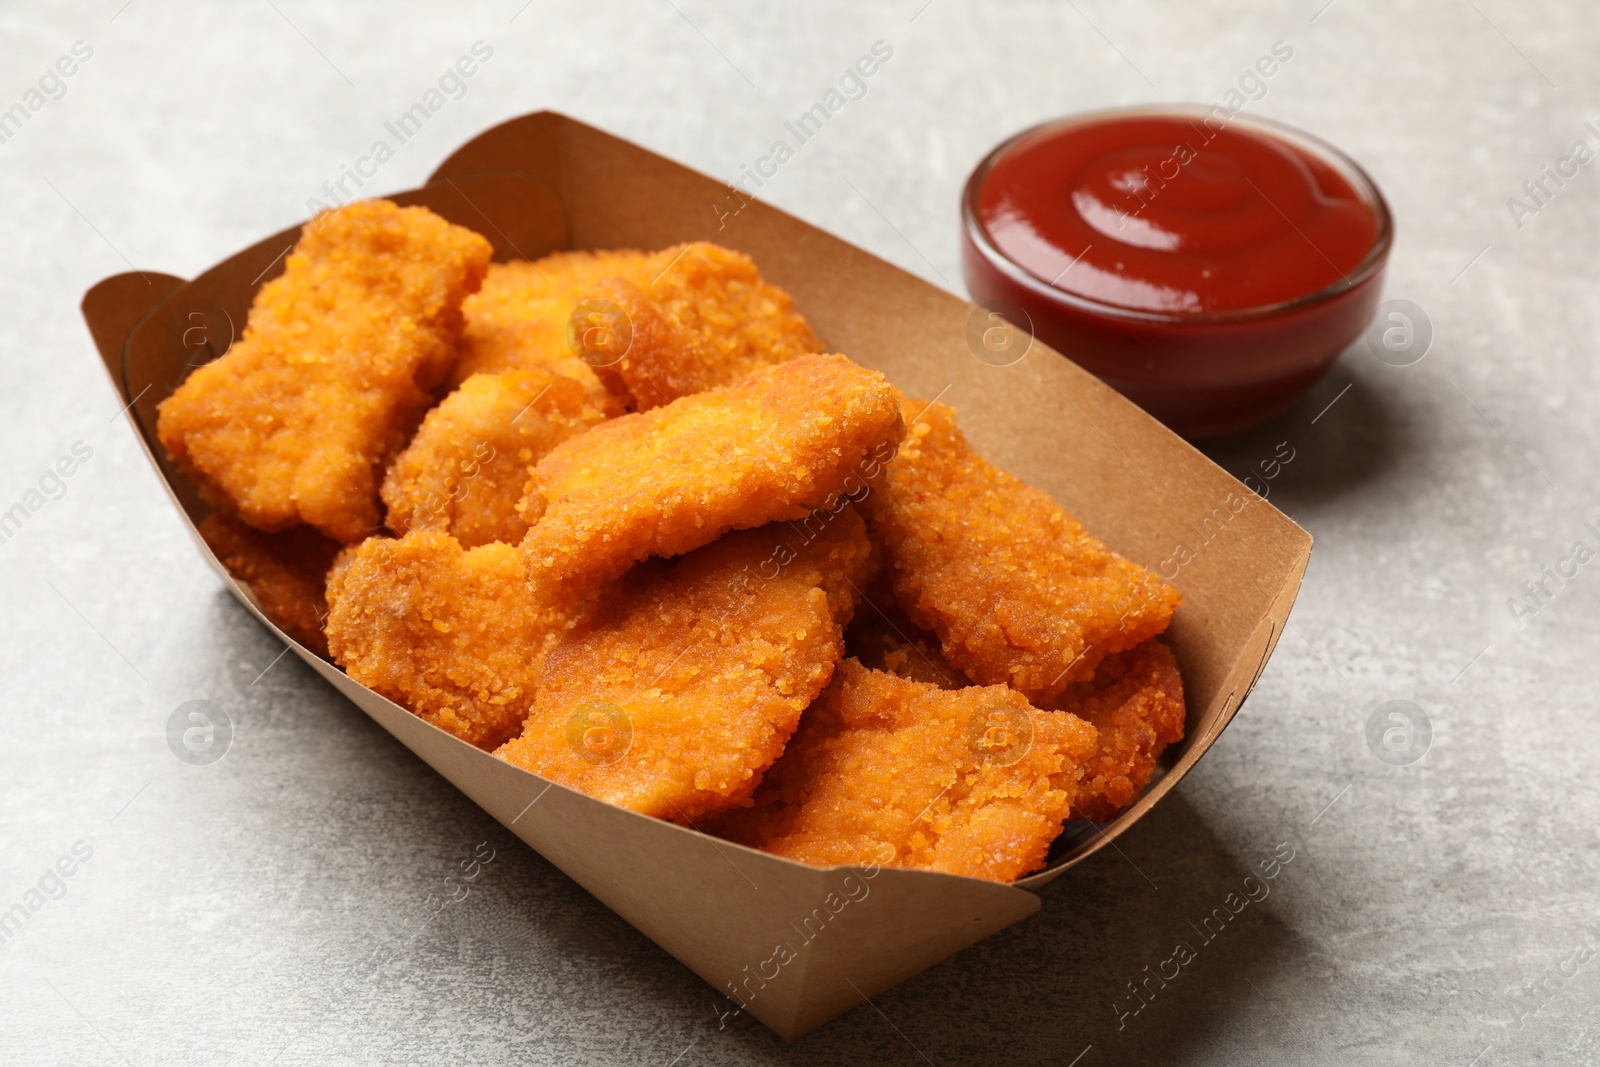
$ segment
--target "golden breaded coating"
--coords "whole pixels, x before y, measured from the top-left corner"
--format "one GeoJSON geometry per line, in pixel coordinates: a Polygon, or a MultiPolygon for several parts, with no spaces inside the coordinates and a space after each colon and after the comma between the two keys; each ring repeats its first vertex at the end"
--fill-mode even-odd
{"type": "MultiPolygon", "coordinates": [[[[605,279],[635,276],[642,270],[648,255],[636,250],[556,252],[538,260],[491,264],[481,288],[462,305],[465,319],[460,360],[452,383],[459,384],[472,374],[544,367],[579,381],[602,402],[610,397],[599,378],[568,341],[568,328],[574,311],[605,279]]],[[[618,402],[611,414],[622,413],[618,402]]]]}
{"type": "Polygon", "coordinates": [[[668,248],[651,256],[641,270],[606,281],[598,287],[593,299],[610,302],[626,316],[632,339],[624,354],[613,360],[603,352],[590,359],[604,384],[634,411],[647,410],[728,383],[758,368],[825,350],[804,319],[794,310],[788,293],[763,281],[749,256],[704,241],[668,248]]]}
{"type": "Polygon", "coordinates": [[[1095,754],[1086,762],[1074,812],[1096,821],[1107,821],[1138,799],[1150,780],[1163,749],[1184,737],[1186,709],[1181,677],[1169,647],[1154,638],[1127,652],[1107,656],[1091,681],[1074,685],[1054,705],[1095,725],[1099,738],[1095,754]]]}
{"type": "Polygon", "coordinates": [[[1009,882],[1039,868],[1064,822],[1077,790],[1082,763],[1094,751],[1095,729],[1072,715],[1035,710],[1017,691],[999,686],[947,690],[866,668],[853,658],[842,662],[831,685],[804,716],[784,755],[768,773],[750,808],[730,812],[711,824],[713,833],[812,865],[870,864],[919,868],[1009,882]]]}
{"type": "Polygon", "coordinates": [[[341,546],[310,527],[299,526],[277,533],[264,533],[251,528],[229,516],[214,512],[200,524],[199,531],[208,547],[234,578],[250,587],[263,613],[297,641],[326,658],[328,651],[323,625],[328,612],[324,590],[325,578],[341,546]]]}
{"type": "Polygon", "coordinates": [[[786,523],[734,533],[674,560],[652,560],[632,570],[604,594],[595,613],[544,659],[535,705],[520,736],[495,753],[510,762],[595,797],[656,817],[687,824],[748,798],[768,766],[780,756],[804,709],[826,685],[842,652],[841,630],[854,604],[854,589],[866,581],[873,556],[860,517],[847,508],[807,545],[786,523]]]}
{"type": "Polygon", "coordinates": [[[883,485],[861,504],[874,536],[884,544],[896,597],[914,623],[937,634],[946,658],[979,684],[1010,684],[1039,705],[1051,700],[1073,682],[1090,677],[1103,656],[1132,647],[1165,629],[1182,597],[1156,575],[1111,551],[1047,496],[992,466],[968,446],[950,407],[907,400],[904,411],[910,424],[898,458],[889,465],[883,485]]]}
{"type": "Polygon", "coordinates": [[[380,200],[353,203],[312,219],[287,259],[284,273],[259,290],[242,335],[224,356],[196,370],[160,407],[157,433],[171,457],[190,474],[210,502],[269,532],[308,522],[342,543],[357,541],[379,528],[378,489],[384,462],[399,451],[455,359],[463,298],[480,284],[492,249],[485,239],[420,207],[405,208],[380,200]]]}
{"type": "Polygon", "coordinates": [[[945,660],[936,637],[913,624],[895,602],[892,590],[882,581],[865,590],[853,622],[845,634],[846,654],[854,657],[869,669],[886,671],[900,677],[948,689],[965,688],[969,683],[964,674],[945,660]]]}
{"type": "Polygon", "coordinates": [[[814,508],[842,495],[865,493],[904,433],[895,393],[884,377],[838,355],[814,355],[759,370],[731,385],[683,398],[660,408],[611,420],[554,448],[536,467],[522,506],[531,527],[521,546],[530,577],[545,595],[570,600],[620,575],[631,564],[651,556],[673,556],[709,543],[727,531],[805,517],[814,508]]]}
{"type": "Polygon", "coordinates": [[[544,368],[474,375],[429,412],[408,447],[391,464],[382,488],[389,527],[399,535],[414,529],[437,528],[451,533],[466,549],[495,541],[518,543],[528,528],[516,508],[534,465],[557,444],[598,424],[607,417],[580,383],[544,368]]]}
{"type": "Polygon", "coordinates": [[[345,551],[329,576],[327,637],[333,659],[354,679],[463,740],[490,750],[516,735],[531,706],[539,663],[568,620],[536,609],[516,547],[495,542],[465,551],[447,532],[415,531],[399,539],[374,537],[345,551]]]}

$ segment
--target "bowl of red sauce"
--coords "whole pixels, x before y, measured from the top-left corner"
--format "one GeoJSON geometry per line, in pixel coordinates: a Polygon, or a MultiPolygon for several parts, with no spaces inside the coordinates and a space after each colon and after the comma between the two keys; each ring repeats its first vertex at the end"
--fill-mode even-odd
{"type": "Polygon", "coordinates": [[[1376,184],[1356,162],[1323,141],[1286,125],[1212,109],[1180,106],[1109,111],[1069,117],[1024,131],[996,147],[972,172],[962,198],[963,272],[972,298],[1071,358],[1184,436],[1197,439],[1233,433],[1284,411],[1320,378],[1347,345],[1361,335],[1377,304],[1394,229],[1390,211],[1376,184]]]}

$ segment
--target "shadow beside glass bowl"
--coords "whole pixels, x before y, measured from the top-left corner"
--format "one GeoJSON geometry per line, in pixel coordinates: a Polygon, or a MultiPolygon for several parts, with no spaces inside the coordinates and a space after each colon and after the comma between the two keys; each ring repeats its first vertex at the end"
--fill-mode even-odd
{"type": "Polygon", "coordinates": [[[1211,313],[1138,309],[1111,304],[1055,287],[1005,255],[983,226],[978,209],[978,195],[989,172],[1011,149],[1089,122],[1127,116],[1201,118],[1203,109],[1178,107],[1125,109],[1074,116],[1028,129],[998,145],[975,169],[966,183],[961,204],[963,274],[970,296],[977,303],[1008,318],[1107,383],[1182,436],[1194,440],[1214,438],[1243,430],[1283,412],[1323,376],[1342,351],[1362,333],[1377,306],[1394,231],[1389,208],[1376,184],[1356,162],[1326,143],[1290,126],[1236,115],[1228,123],[1290,144],[1336,170],[1371,208],[1378,226],[1373,245],[1362,260],[1334,283],[1307,295],[1272,305],[1211,313]]]}

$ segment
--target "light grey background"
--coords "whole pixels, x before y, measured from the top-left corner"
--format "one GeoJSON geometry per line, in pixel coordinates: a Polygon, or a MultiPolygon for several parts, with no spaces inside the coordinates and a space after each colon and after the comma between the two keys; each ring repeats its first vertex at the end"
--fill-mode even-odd
{"type": "Polygon", "coordinates": [[[1151,3],[1071,2],[719,5],[702,0],[340,6],[281,0],[200,6],[161,0],[62,5],[35,1],[0,12],[0,107],[10,106],[79,39],[94,55],[0,152],[1,511],[81,440],[94,455],[0,550],[0,665],[6,730],[0,750],[0,910],[20,901],[77,841],[93,855],[0,951],[0,1060],[9,1063],[979,1063],[1591,1063],[1600,1058],[1595,703],[1600,562],[1591,562],[1519,630],[1507,603],[1600,523],[1595,301],[1600,164],[1590,164],[1518,228],[1506,201],[1581,138],[1600,148],[1600,23],[1589,4],[1494,0],[1151,3]],[[769,201],[959,292],[955,215],[959,184],[987,147],[1020,127],[1066,111],[1146,101],[1215,101],[1278,39],[1295,53],[1249,110],[1312,129],[1360,158],[1386,190],[1400,223],[1388,292],[1423,306],[1437,335],[1425,360],[1395,369],[1356,346],[1302,405],[1267,428],[1210,450],[1239,475],[1288,441],[1296,457],[1270,484],[1271,498],[1318,538],[1291,628],[1239,719],[1171,799],[1111,849],[1045,889],[1043,911],[787,1047],[747,1018],[718,1031],[713,991],[530,852],[302,667],[222,592],[193,549],[118,412],[76,309],[83,289],[132,265],[187,276],[307,214],[305,204],[480,38],[494,57],[364,191],[407,188],[480,128],[522,112],[555,107],[724,179],[735,176],[879,39],[895,50],[868,88],[764,188],[769,201]],[[1265,901],[1251,906],[1137,1016],[1127,984],[1155,965],[1281,841],[1296,851],[1265,901]],[[210,767],[179,763],[165,740],[169,715],[191,699],[213,700],[234,724],[232,749],[210,767]],[[1396,698],[1425,709],[1433,739],[1420,763],[1391,767],[1368,749],[1368,715],[1396,698]],[[460,865],[482,841],[496,853],[469,884],[460,865]]]}

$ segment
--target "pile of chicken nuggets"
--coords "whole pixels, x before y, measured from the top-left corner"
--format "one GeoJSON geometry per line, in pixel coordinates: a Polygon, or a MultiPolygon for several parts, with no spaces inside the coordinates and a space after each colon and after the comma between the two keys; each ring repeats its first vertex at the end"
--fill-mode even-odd
{"type": "Polygon", "coordinates": [[[916,867],[1008,882],[1040,868],[1069,818],[1110,819],[1138,798],[1186,721],[1182,682],[1163,633],[1181,597],[1157,576],[1106,548],[1048,497],[987,463],[967,442],[950,407],[903,396],[883,376],[825,348],[782,290],[764,281],[749,256],[704,242],[644,251],[558,252],[539,260],[492,263],[489,241],[426,210],[375,199],[328,211],[309,224],[280,276],[260,288],[241,338],[221,357],[197,370],[159,407],[159,440],[213,508],[202,536],[284,630],[412,713],[508,762],[602,800],[806,863],[916,867]]]}

